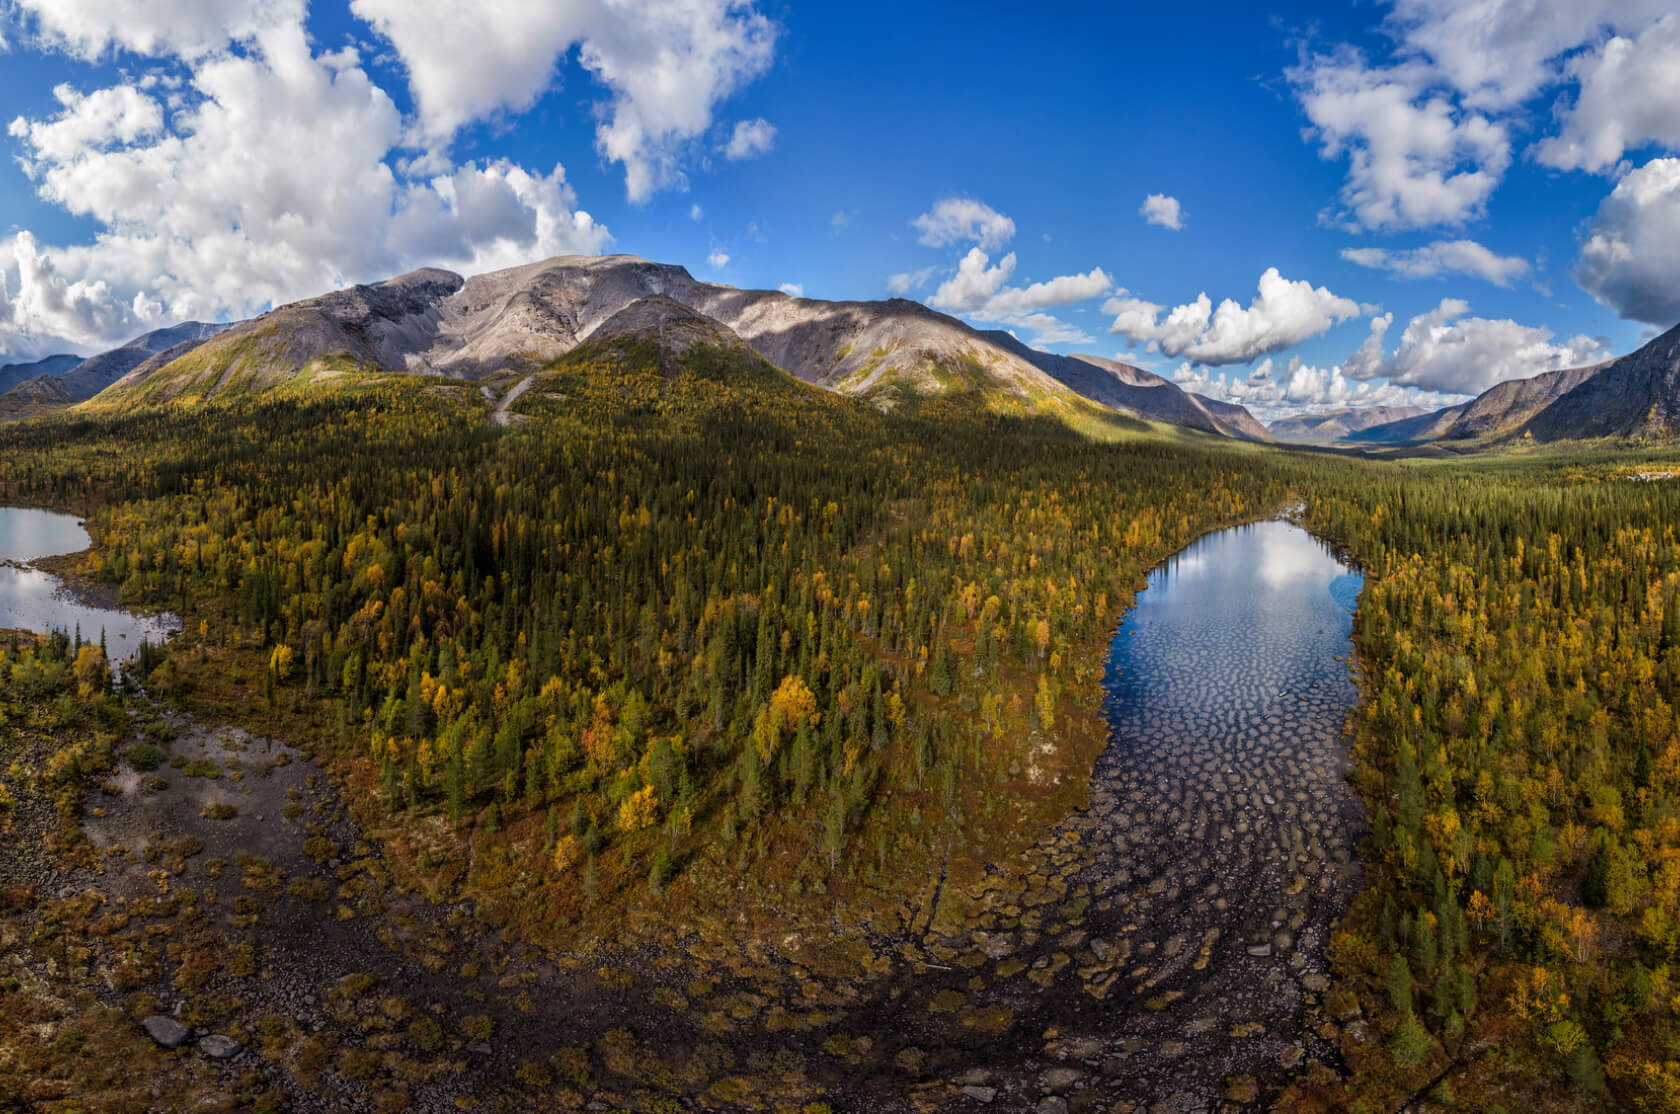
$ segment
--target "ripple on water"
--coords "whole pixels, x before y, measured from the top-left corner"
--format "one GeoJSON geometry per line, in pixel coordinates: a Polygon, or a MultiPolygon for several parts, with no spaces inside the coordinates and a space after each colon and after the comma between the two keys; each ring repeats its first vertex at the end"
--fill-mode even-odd
{"type": "MultiPolygon", "coordinates": [[[[1211,1110],[1239,1075],[1275,1083],[1309,1057],[1333,1057],[1320,996],[1328,975],[1323,946],[1359,881],[1351,850],[1363,827],[1362,810],[1344,778],[1343,722],[1357,695],[1345,658],[1361,580],[1300,527],[1270,521],[1209,534],[1155,571],[1113,640],[1105,677],[1104,709],[1112,737],[1096,768],[1092,807],[1050,834],[1029,857],[1029,864],[1067,888],[1065,901],[1031,923],[994,906],[993,932],[1035,931],[1039,943],[1004,960],[1029,972],[1077,927],[1082,942],[1054,977],[1039,977],[1036,995],[993,959],[986,994],[1015,1007],[1028,1028],[1058,1033],[1037,1054],[1055,1057],[1074,1037],[1084,1041],[1094,1071],[1079,1085],[1105,1104],[1120,1100],[1148,1110],[1169,1096],[1211,1110]]],[[[1037,1101],[1032,1084],[1022,1082],[1020,1098],[1037,1101]]]]}

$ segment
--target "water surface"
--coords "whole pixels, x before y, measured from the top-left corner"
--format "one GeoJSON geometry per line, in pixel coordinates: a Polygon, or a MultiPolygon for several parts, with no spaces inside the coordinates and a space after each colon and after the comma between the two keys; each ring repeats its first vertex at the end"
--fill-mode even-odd
{"type": "Polygon", "coordinates": [[[1361,578],[1296,525],[1274,520],[1206,535],[1154,572],[1115,635],[1105,673],[1104,709],[1112,739],[1097,768],[1094,807],[1081,824],[1095,848],[1093,876],[1115,895],[1107,921],[1122,931],[1118,949],[1129,954],[1114,995],[1124,1005],[1114,1027],[1134,1053],[1129,1098],[1209,1109],[1229,1077],[1247,1075],[1274,1086],[1310,1057],[1332,1058],[1335,1049],[1320,1036],[1329,971],[1324,952],[1331,926],[1350,901],[1359,876],[1351,853],[1363,826],[1362,811],[1345,778],[1344,720],[1358,697],[1347,659],[1361,578]]]}
{"type": "Polygon", "coordinates": [[[135,656],[143,639],[159,643],[177,627],[171,616],[142,617],[123,610],[96,606],[74,597],[56,576],[24,564],[41,558],[77,552],[87,548],[92,540],[74,516],[31,508],[0,507],[0,629],[24,630],[42,633],[60,631],[73,636],[79,631],[85,642],[97,644],[102,640],[113,663],[135,656]]]}
{"type": "Polygon", "coordinates": [[[1346,659],[1360,578],[1300,527],[1271,521],[1207,535],[1154,571],[1114,637],[1105,673],[1103,704],[1111,741],[1095,767],[1091,808],[1060,825],[1020,862],[990,881],[978,932],[937,942],[954,956],[941,990],[965,995],[964,1027],[984,1020],[983,1009],[1009,1009],[1012,1030],[953,1057],[949,1075],[1009,1110],[1078,1102],[1090,1108],[1180,1113],[1250,1108],[1311,1059],[1333,1060],[1335,1018],[1323,999],[1330,980],[1324,945],[1359,882],[1353,848],[1364,820],[1347,781],[1343,722],[1357,695],[1346,659]]]}
{"type": "Polygon", "coordinates": [[[11,562],[25,563],[45,557],[79,552],[89,547],[91,538],[75,516],[39,509],[0,506],[0,564],[11,562]]]}

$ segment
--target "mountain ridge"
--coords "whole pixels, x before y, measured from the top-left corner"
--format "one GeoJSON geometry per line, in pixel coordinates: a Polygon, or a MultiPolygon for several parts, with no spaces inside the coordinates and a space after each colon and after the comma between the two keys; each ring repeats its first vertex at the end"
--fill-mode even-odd
{"type": "Polygon", "coordinates": [[[53,354],[34,361],[11,363],[0,365],[0,395],[31,379],[41,376],[58,376],[80,364],[84,358],[73,354],[53,354]]]}
{"type": "MultiPolygon", "coordinates": [[[[160,353],[174,351],[179,355],[231,326],[193,321],[188,321],[142,334],[117,347],[85,358],[78,356],[51,357],[29,366],[35,373],[0,388],[0,399],[6,399],[15,405],[84,401],[92,398],[134,369],[160,353]]],[[[1,374],[10,368],[0,368],[1,374]]]]}
{"type": "Polygon", "coordinates": [[[1011,411],[1076,413],[1093,402],[1133,415],[1229,436],[1269,439],[1252,415],[1190,396],[1166,380],[1107,360],[1058,356],[1029,348],[1008,334],[986,333],[915,301],[831,302],[697,281],[681,266],[617,256],[564,256],[466,278],[435,267],[294,302],[232,327],[179,355],[164,352],[131,369],[97,405],[210,398],[233,389],[263,389],[290,378],[355,367],[476,379],[501,370],[534,370],[585,343],[616,314],[644,298],[666,299],[721,325],[765,360],[802,381],[889,407],[910,396],[976,392],[988,407],[1011,411]],[[1120,397],[1120,387],[1089,395],[1103,370],[1124,387],[1140,387],[1144,376],[1150,393],[1120,397]]]}

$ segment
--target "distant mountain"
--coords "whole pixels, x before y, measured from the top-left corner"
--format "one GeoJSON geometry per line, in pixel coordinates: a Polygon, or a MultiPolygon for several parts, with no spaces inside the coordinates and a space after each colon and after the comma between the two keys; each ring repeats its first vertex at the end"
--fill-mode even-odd
{"type": "Polygon", "coordinates": [[[1270,441],[1274,439],[1270,431],[1243,406],[1190,392],[1189,396],[1195,400],[1215,418],[1229,435],[1253,441],[1270,441]]]}
{"type": "Polygon", "coordinates": [[[1283,441],[1311,443],[1331,443],[1347,439],[1349,435],[1373,426],[1389,424],[1423,415],[1425,411],[1417,407],[1368,406],[1336,409],[1281,418],[1269,424],[1269,433],[1283,441]]]}
{"type": "Polygon", "coordinates": [[[183,355],[204,340],[226,329],[226,325],[189,322],[146,333],[119,347],[85,359],[78,356],[55,356],[31,365],[24,365],[31,373],[7,383],[4,373],[7,369],[0,370],[0,396],[20,406],[39,406],[54,402],[69,403],[84,401],[92,398],[153,356],[167,352],[183,355]]]}
{"type": "Polygon", "coordinates": [[[43,374],[25,381],[0,395],[0,420],[7,421],[30,417],[62,409],[73,401],[67,394],[60,378],[43,374]]]}
{"type": "Polygon", "coordinates": [[[900,299],[872,302],[829,302],[699,282],[683,268],[625,256],[559,258],[465,279],[446,271],[430,269],[293,303],[229,329],[183,356],[162,355],[138,365],[97,402],[102,407],[205,398],[362,371],[428,373],[473,379],[507,369],[534,369],[588,342],[618,314],[644,299],[660,299],[639,312],[672,315],[671,304],[697,313],[796,378],[889,408],[913,397],[963,393],[998,411],[1072,413],[1097,402],[1139,416],[1235,435],[1265,436],[1253,419],[1196,402],[1172,384],[1141,371],[1152,388],[1121,399],[1098,372],[1072,359],[1032,350],[1006,334],[984,333],[916,302],[900,299]]]}
{"type": "Polygon", "coordinates": [[[89,358],[63,374],[61,380],[70,399],[76,401],[90,399],[154,356],[168,352],[181,355],[206,340],[227,329],[229,325],[197,322],[187,322],[149,332],[117,348],[89,358]]]}
{"type": "Polygon", "coordinates": [[[58,376],[81,363],[84,357],[68,354],[50,355],[34,362],[0,365],[0,394],[22,383],[38,376],[58,376]]]}
{"type": "Polygon", "coordinates": [[[1680,325],[1634,352],[1602,367],[1527,421],[1520,432],[1539,441],[1609,437],[1626,438],[1670,437],[1680,434],[1680,325]]]}
{"type": "Polygon", "coordinates": [[[1416,415],[1350,432],[1344,439],[1346,444],[1371,445],[1396,445],[1430,440],[1446,429],[1461,415],[1464,409],[1462,405],[1416,415]]]}
{"type": "Polygon", "coordinates": [[[1431,413],[1394,428],[1374,427],[1354,436],[1350,440],[1392,441],[1396,440],[1467,441],[1498,436],[1512,431],[1601,370],[1604,364],[1591,367],[1557,370],[1530,378],[1500,383],[1469,402],[1431,413]]]}
{"type": "Polygon", "coordinates": [[[1629,355],[1599,365],[1548,372],[1530,378],[1500,383],[1467,403],[1397,422],[1374,426],[1349,436],[1350,443],[1399,444],[1445,441],[1496,442],[1524,437],[1543,442],[1609,437],[1624,438],[1671,437],[1680,435],[1680,329],[1679,325],[1629,355]]]}
{"type": "Polygon", "coordinates": [[[1228,436],[1259,440],[1269,439],[1264,429],[1243,409],[1185,392],[1171,381],[1134,366],[1093,355],[1061,356],[1030,348],[1005,331],[990,331],[979,334],[1001,349],[1034,366],[1082,396],[1120,412],[1139,417],[1228,436]]]}

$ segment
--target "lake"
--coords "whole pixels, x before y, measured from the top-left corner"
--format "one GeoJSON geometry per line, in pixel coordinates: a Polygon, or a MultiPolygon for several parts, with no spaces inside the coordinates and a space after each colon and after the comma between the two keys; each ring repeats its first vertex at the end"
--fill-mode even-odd
{"type": "Polygon", "coordinates": [[[25,564],[40,558],[78,552],[89,547],[90,537],[74,516],[31,508],[0,507],[0,628],[47,633],[60,630],[73,636],[79,628],[84,641],[97,644],[103,636],[113,663],[134,657],[143,639],[159,643],[179,627],[172,616],[143,617],[121,610],[92,606],[73,597],[57,577],[25,564]]]}

